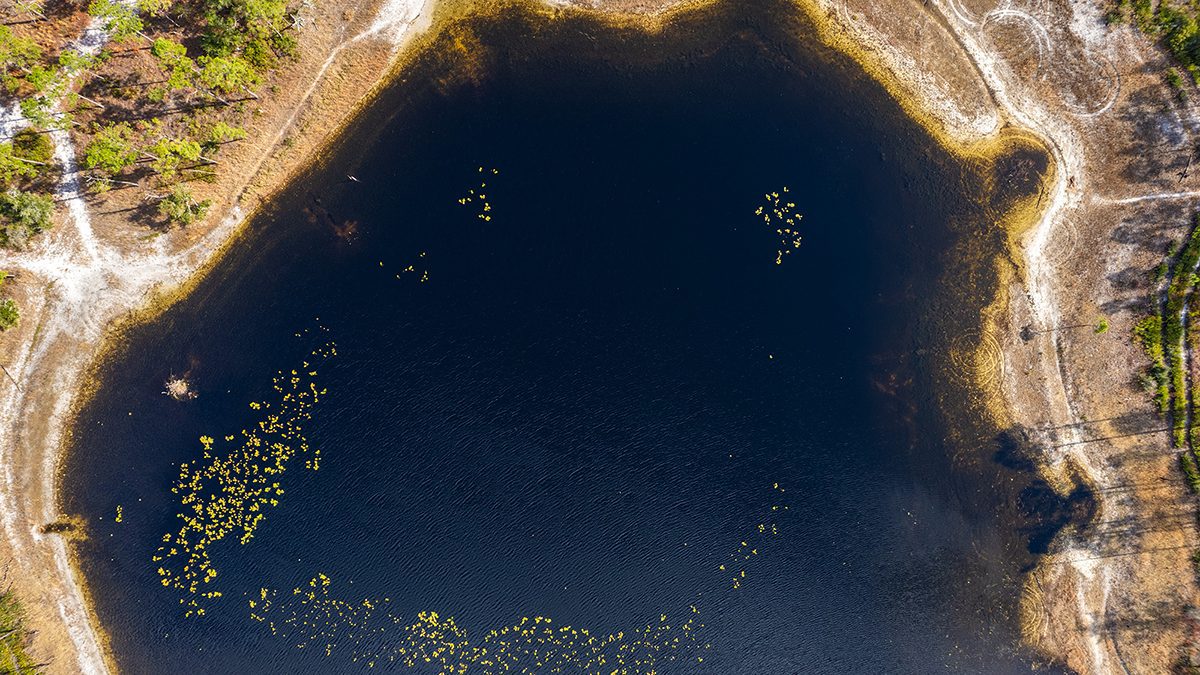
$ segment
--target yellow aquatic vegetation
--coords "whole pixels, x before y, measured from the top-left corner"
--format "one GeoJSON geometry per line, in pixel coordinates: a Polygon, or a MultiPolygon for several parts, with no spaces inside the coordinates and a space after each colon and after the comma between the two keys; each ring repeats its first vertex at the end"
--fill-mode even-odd
{"type": "Polygon", "coordinates": [[[434,612],[420,612],[409,622],[390,614],[390,598],[346,601],[330,594],[331,579],[322,572],[304,585],[284,594],[264,588],[248,601],[252,619],[266,625],[273,634],[295,641],[297,649],[315,648],[330,656],[335,649],[347,649],[353,660],[372,668],[378,665],[431,668],[443,673],[653,673],[665,662],[693,658],[702,663],[702,652],[712,646],[701,642],[697,633],[705,627],[694,604],[673,621],[666,613],[633,629],[609,634],[595,634],[585,628],[557,624],[544,616],[524,617],[507,626],[478,635],[470,634],[451,617],[434,612]]]}
{"type": "Polygon", "coordinates": [[[739,542],[738,548],[729,555],[729,562],[718,565],[718,570],[730,575],[732,589],[739,589],[746,578],[747,567],[760,555],[760,551],[765,549],[768,540],[779,534],[778,526],[774,521],[774,517],[780,512],[789,510],[788,506],[782,503],[782,496],[785,491],[778,483],[773,483],[772,490],[775,494],[774,502],[770,507],[770,517],[764,519],[756,525],[754,529],[747,539],[739,542]]]}
{"type": "MultiPolygon", "coordinates": [[[[273,635],[292,641],[298,649],[318,649],[328,656],[338,649],[368,667],[383,666],[430,669],[443,673],[573,673],[622,674],[656,672],[664,663],[686,660],[702,663],[711,644],[700,639],[705,625],[700,619],[700,610],[693,604],[673,618],[666,613],[629,630],[600,634],[572,625],[559,625],[545,616],[523,617],[510,625],[480,633],[467,632],[454,618],[431,611],[418,612],[414,620],[406,621],[391,613],[391,598],[347,600],[331,595],[332,580],[321,572],[304,585],[283,593],[265,588],[247,599],[251,619],[265,625],[273,635]]],[[[768,517],[758,523],[719,569],[731,576],[733,589],[739,589],[747,576],[747,568],[780,530],[773,517],[789,508],[783,501],[784,488],[775,482],[768,517]]]]}
{"type": "MultiPolygon", "coordinates": [[[[426,283],[429,279],[429,273],[424,264],[428,252],[422,251],[418,255],[418,262],[406,265],[401,268],[399,273],[394,273],[395,279],[400,280],[405,275],[411,274],[417,276],[420,283],[426,283]]],[[[380,260],[379,266],[386,269],[384,262],[380,260]]]]}
{"type": "Polygon", "coordinates": [[[485,222],[490,222],[492,217],[492,206],[485,191],[488,187],[486,177],[499,175],[499,170],[495,168],[486,168],[481,166],[477,168],[480,175],[480,183],[478,187],[469,189],[467,194],[457,200],[460,205],[471,206],[476,213],[477,218],[485,222]]]}
{"type": "MultiPolygon", "coordinates": [[[[309,446],[304,430],[315,406],[326,392],[315,383],[317,369],[306,359],[299,369],[278,372],[273,381],[274,401],[250,402],[250,409],[264,413],[256,424],[236,434],[223,437],[230,449],[223,453],[214,449],[215,439],[206,435],[199,438],[203,451],[200,459],[182,465],[172,492],[179,496],[180,529],[163,535],[161,545],[152,559],[164,586],[178,591],[187,616],[205,614],[202,601],[220,597],[222,592],[208,589],[219,574],[209,551],[213,544],[235,534],[242,545],[251,539],[269,507],[277,506],[283,493],[278,480],[299,453],[303,455],[305,468],[315,471],[319,468],[320,452],[309,446]]],[[[336,344],[329,342],[311,352],[309,359],[315,363],[336,356],[336,344]]]]}
{"type": "Polygon", "coordinates": [[[797,228],[803,216],[795,211],[796,204],[788,200],[789,187],[784,186],[781,191],[764,193],[764,202],[755,211],[755,215],[761,217],[768,226],[774,229],[779,241],[775,263],[780,266],[784,258],[800,247],[802,238],[797,228]]]}
{"type": "Polygon", "coordinates": [[[121,523],[123,519],[123,509],[121,505],[117,505],[115,514],[114,523],[121,523]]]}

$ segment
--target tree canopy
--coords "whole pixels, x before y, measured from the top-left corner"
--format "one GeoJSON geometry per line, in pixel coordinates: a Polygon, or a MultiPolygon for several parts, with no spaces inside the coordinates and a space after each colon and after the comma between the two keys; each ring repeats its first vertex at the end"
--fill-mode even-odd
{"type": "Polygon", "coordinates": [[[176,185],[170,194],[159,202],[159,211],[172,223],[182,225],[188,225],[205,216],[211,205],[210,200],[196,201],[189,188],[183,185],[176,185]]]}
{"type": "Polygon", "coordinates": [[[95,135],[85,150],[84,165],[90,169],[95,169],[110,176],[119,173],[136,162],[139,156],[135,143],[138,137],[128,123],[122,122],[103,127],[95,135]]]}
{"type": "Polygon", "coordinates": [[[88,7],[88,13],[99,21],[112,40],[119,42],[127,40],[142,33],[144,26],[142,19],[138,16],[136,8],[115,0],[92,0],[88,7]]]}
{"type": "Polygon", "coordinates": [[[51,227],[53,210],[53,199],[48,195],[39,194],[13,189],[0,194],[0,243],[8,247],[23,248],[30,237],[51,227]]]}

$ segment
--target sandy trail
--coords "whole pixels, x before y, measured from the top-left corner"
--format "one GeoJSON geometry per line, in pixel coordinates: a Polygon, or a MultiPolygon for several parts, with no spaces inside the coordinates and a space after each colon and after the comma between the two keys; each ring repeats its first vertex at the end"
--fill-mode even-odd
{"type": "MultiPolygon", "coordinates": [[[[1081,433],[1078,397],[1061,356],[1068,338],[1062,331],[1059,260],[1052,246],[1061,228],[1073,243],[1079,234],[1071,219],[1081,218],[1085,207],[1097,204],[1125,205],[1164,200],[1186,200],[1200,197],[1197,191],[1150,193],[1125,198],[1087,197],[1097,187],[1090,178],[1096,173],[1085,159],[1083,134],[1111,114],[1120,96],[1122,81],[1113,64],[1118,57],[1111,34],[1105,29],[1097,4],[1073,1],[1064,12],[1063,4],[1003,2],[976,19],[956,0],[932,0],[926,4],[944,20],[983,79],[1003,121],[1031,131],[1047,143],[1057,168],[1056,180],[1042,200],[1045,205],[1038,222],[1024,234],[1021,246],[1023,305],[1028,307],[1027,324],[1035,336],[1028,350],[1037,354],[1036,375],[1025,377],[1004,365],[1004,395],[1008,403],[1034,399],[1040,408],[1032,417],[1056,432],[1053,441],[1045,444],[1049,473],[1061,474],[1068,465],[1083,472],[1097,485],[1111,485],[1117,479],[1081,433]],[[1067,93],[1054,90],[1044,67],[1069,59],[1087,63],[1107,72],[1113,85],[1093,109],[1070,103],[1067,93]],[[1036,48],[1037,65],[1032,74],[1017,75],[989,37],[987,30],[1000,22],[1025,28],[1036,48]],[[1041,391],[1032,396],[1020,387],[1038,387],[1041,391]]],[[[1051,559],[1057,575],[1069,575],[1072,579],[1055,587],[1074,589],[1076,616],[1073,626],[1053,626],[1051,630],[1078,630],[1081,671],[1099,673],[1127,671],[1108,627],[1109,600],[1116,585],[1131,583],[1122,561],[1095,557],[1091,541],[1062,541],[1051,559]]],[[[852,10],[842,6],[855,0],[821,0],[829,15],[839,18],[858,43],[868,45],[943,123],[951,134],[969,142],[994,134],[977,132],[987,127],[987,114],[980,114],[978,121],[963,123],[964,110],[925,74],[913,71],[912,61],[896,38],[888,36],[886,26],[853,19],[852,10]]],[[[1121,500],[1101,498],[1105,518],[1138,517],[1121,500]]],[[[1028,416],[1017,410],[1018,419],[1028,416]]]]}
{"type": "MultiPolygon", "coordinates": [[[[1076,411],[1060,357],[1060,333],[1055,329],[1062,324],[1057,295],[1058,280],[1055,265],[1047,254],[1053,233],[1084,200],[1089,175],[1074,124],[1063,120],[1060,113],[1045,106],[1039,97],[1022,94],[1022,86],[1012,86],[1013,74],[1006,72],[1001,57],[990,50],[969,23],[956,26],[965,48],[986,79],[989,87],[1008,119],[1046,140],[1059,169],[1043,214],[1021,245],[1026,270],[1024,285],[1033,314],[1033,328],[1048,345],[1041,350],[1045,386],[1044,399],[1050,406],[1046,418],[1061,427],[1057,447],[1048,449],[1049,470],[1056,473],[1068,458],[1099,484],[1107,484],[1106,470],[1093,462],[1089,454],[1081,450],[1080,417],[1076,411]]],[[[1086,546],[1078,549],[1068,543],[1058,554],[1076,577],[1078,619],[1083,631],[1090,661],[1088,671],[1096,673],[1115,672],[1121,661],[1110,660],[1105,637],[1104,619],[1112,582],[1113,567],[1100,561],[1086,559],[1086,546]]],[[[990,17],[1017,17],[1026,23],[1044,53],[1043,60],[1052,58],[1056,47],[1050,33],[1040,20],[1026,12],[1008,7],[991,11],[980,25],[981,30],[990,17]]],[[[1098,117],[1110,109],[1115,96],[1099,111],[1087,116],[1098,117]]],[[[1087,46],[1095,34],[1075,35],[1087,46]]],[[[944,0],[935,0],[935,5],[942,10],[944,0]]],[[[943,13],[954,16],[948,7],[943,13]]]]}

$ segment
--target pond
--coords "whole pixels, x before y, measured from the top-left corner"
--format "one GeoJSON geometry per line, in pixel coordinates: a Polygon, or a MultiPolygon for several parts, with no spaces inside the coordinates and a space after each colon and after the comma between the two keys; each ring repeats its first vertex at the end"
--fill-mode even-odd
{"type": "Polygon", "coordinates": [[[98,392],[80,411],[63,479],[64,511],[87,519],[89,538],[74,546],[95,609],[124,672],[361,672],[369,667],[418,672],[659,672],[663,673],[1028,672],[1032,657],[1018,647],[1017,608],[1033,522],[1018,499],[1031,478],[992,460],[999,448],[961,355],[980,335],[980,313],[996,292],[1001,210],[1037,180],[995,181],[1016,165],[1045,169],[1046,158],[1030,149],[993,163],[950,155],[853,62],[823,46],[787,5],[764,2],[694,11],[649,34],[583,17],[553,19],[514,7],[497,17],[454,19],[326,153],[248,225],[248,231],[192,294],[150,323],[132,329],[100,368],[98,392]],[[162,393],[171,376],[185,376],[196,397],[178,400],[162,393]]]}

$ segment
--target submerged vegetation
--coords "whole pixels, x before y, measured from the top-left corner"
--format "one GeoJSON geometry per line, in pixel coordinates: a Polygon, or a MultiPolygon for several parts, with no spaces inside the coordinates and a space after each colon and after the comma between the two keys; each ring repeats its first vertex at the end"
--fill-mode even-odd
{"type": "Polygon", "coordinates": [[[1142,376],[1143,386],[1152,394],[1157,410],[1169,420],[1173,447],[1180,450],[1180,464],[1189,486],[1200,493],[1200,429],[1197,425],[1194,391],[1197,379],[1190,356],[1200,348],[1200,326],[1195,319],[1200,313],[1200,294],[1196,291],[1200,282],[1200,215],[1196,215],[1188,238],[1179,252],[1170,252],[1167,260],[1155,270],[1154,279],[1157,285],[1152,304],[1154,312],[1137,323],[1133,330],[1134,337],[1151,363],[1142,376]]]}

